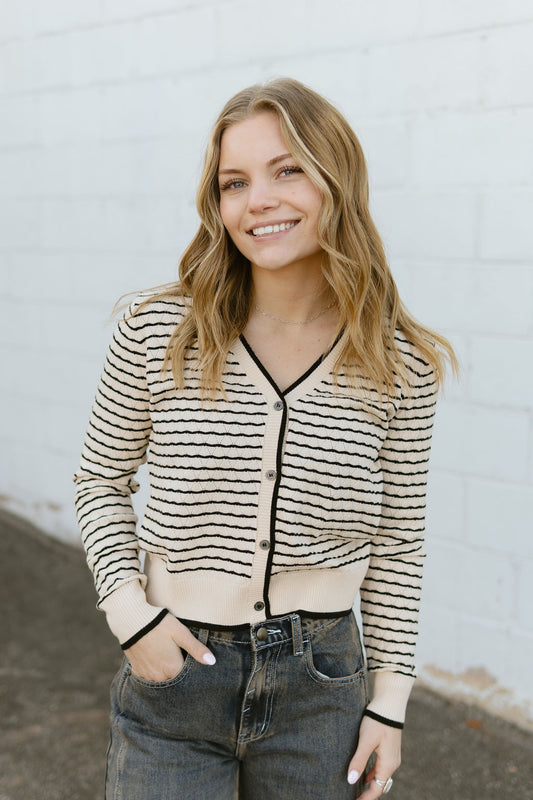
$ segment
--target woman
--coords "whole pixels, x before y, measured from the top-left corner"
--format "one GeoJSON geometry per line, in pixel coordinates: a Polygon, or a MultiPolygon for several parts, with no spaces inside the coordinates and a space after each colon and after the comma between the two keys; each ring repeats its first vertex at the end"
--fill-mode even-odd
{"type": "Polygon", "coordinates": [[[212,132],[198,194],[201,227],[182,258],[179,283],[140,295],[117,325],[97,394],[76,481],[77,507],[83,539],[103,610],[126,655],[112,688],[112,722],[106,798],[247,798],[364,798],[371,800],[389,791],[400,757],[401,731],[414,673],[413,659],[423,551],[425,485],[436,390],[443,376],[444,358],[456,361],[447,341],[414,321],[402,305],[369,211],[366,167],[360,145],[344,117],[323,98],[294,80],[283,79],[242,90],[225,105],[212,132]],[[130,502],[137,467],[148,458],[152,494],[139,532],[130,502]],[[351,606],[360,591],[366,662],[351,606]],[[373,676],[371,696],[367,688],[367,668],[373,676]],[[147,553],[142,569],[138,550],[147,553]]]}

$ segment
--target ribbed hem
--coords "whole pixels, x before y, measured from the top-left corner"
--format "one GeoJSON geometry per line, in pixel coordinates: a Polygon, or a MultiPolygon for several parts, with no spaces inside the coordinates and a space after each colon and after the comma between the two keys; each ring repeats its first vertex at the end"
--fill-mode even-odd
{"type": "Polygon", "coordinates": [[[370,671],[370,675],[373,682],[373,688],[372,699],[368,706],[369,710],[387,719],[402,723],[405,719],[406,707],[415,678],[390,671],[370,671]]]}
{"type": "Polygon", "coordinates": [[[106,614],[108,625],[112,632],[122,644],[130,640],[140,631],[149,626],[165,608],[151,605],[147,601],[145,593],[139,579],[134,579],[122,585],[100,603],[100,607],[106,614]]]}

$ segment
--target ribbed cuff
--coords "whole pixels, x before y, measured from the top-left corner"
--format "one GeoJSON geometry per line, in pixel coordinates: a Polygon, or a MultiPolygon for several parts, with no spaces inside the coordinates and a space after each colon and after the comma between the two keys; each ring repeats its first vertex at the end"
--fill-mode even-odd
{"type": "Polygon", "coordinates": [[[372,719],[390,727],[392,727],[400,730],[404,728],[404,723],[388,719],[372,711],[367,707],[363,713],[363,716],[367,716],[372,719]]]}
{"type": "Polygon", "coordinates": [[[388,671],[371,671],[370,675],[373,682],[372,700],[367,707],[370,711],[388,720],[403,723],[405,719],[406,707],[414,681],[414,677],[388,671]]]}
{"type": "Polygon", "coordinates": [[[143,638],[148,633],[154,629],[162,620],[169,613],[167,609],[163,609],[150,623],[140,630],[129,639],[120,645],[123,651],[127,650],[143,638]]]}
{"type": "Polygon", "coordinates": [[[120,586],[100,603],[100,607],[106,614],[108,624],[112,632],[122,645],[132,639],[141,631],[149,626],[161,613],[164,609],[148,603],[139,579],[134,579],[120,586]]]}

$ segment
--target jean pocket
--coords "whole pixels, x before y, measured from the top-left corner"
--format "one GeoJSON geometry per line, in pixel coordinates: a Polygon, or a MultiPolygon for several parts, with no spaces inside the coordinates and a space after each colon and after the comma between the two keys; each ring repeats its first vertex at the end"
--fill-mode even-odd
{"type": "Polygon", "coordinates": [[[366,669],[363,653],[355,620],[350,616],[323,626],[305,641],[304,651],[307,673],[314,681],[321,684],[344,685],[366,680],[366,669]]]}
{"type": "Polygon", "coordinates": [[[182,681],[189,672],[192,665],[193,657],[188,653],[187,653],[182,666],[176,675],[162,681],[151,681],[135,674],[131,666],[128,661],[128,669],[131,680],[136,684],[145,688],[156,689],[162,689],[173,686],[182,681]]]}

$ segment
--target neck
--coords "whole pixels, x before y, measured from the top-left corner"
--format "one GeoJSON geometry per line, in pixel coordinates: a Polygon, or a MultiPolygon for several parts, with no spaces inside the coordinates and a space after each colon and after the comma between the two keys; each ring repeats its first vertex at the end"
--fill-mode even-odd
{"type": "Polygon", "coordinates": [[[302,321],[311,318],[320,312],[331,303],[333,298],[328,285],[322,275],[314,275],[300,276],[296,279],[292,276],[285,276],[279,273],[267,273],[259,276],[253,275],[253,282],[251,302],[251,308],[259,307],[263,313],[286,320],[302,321]]]}

